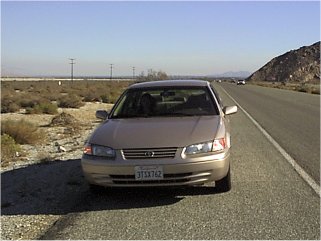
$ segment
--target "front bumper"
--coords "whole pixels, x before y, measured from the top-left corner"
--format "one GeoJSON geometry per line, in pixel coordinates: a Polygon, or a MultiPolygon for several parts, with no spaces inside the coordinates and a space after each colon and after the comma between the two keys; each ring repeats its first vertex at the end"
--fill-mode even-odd
{"type": "MultiPolygon", "coordinates": [[[[171,186],[194,185],[198,185],[219,180],[226,176],[229,168],[229,151],[217,154],[198,155],[191,158],[183,157],[179,154],[178,154],[172,159],[155,159],[133,160],[124,160],[120,151],[118,151],[116,160],[108,160],[98,157],[83,155],[81,162],[84,175],[87,181],[92,184],[109,187],[133,187],[156,186],[171,186]],[[162,166],[164,175],[162,180],[145,180],[143,181],[135,179],[135,166],[162,166]]],[[[177,153],[181,154],[182,149],[178,149],[177,153]]]]}

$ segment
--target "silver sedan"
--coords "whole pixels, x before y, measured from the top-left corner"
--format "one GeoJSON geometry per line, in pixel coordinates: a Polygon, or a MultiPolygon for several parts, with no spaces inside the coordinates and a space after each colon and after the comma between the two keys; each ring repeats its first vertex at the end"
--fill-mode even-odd
{"type": "Polygon", "coordinates": [[[92,134],[85,145],[81,163],[85,178],[94,189],[98,186],[113,187],[169,186],[198,185],[214,181],[216,189],[223,192],[231,190],[230,163],[230,150],[231,146],[228,115],[232,114],[237,112],[237,106],[224,107],[216,91],[207,81],[197,80],[172,80],[168,81],[157,81],[140,83],[131,85],[119,98],[110,113],[103,110],[98,110],[95,115],[104,121],[92,134]]]}

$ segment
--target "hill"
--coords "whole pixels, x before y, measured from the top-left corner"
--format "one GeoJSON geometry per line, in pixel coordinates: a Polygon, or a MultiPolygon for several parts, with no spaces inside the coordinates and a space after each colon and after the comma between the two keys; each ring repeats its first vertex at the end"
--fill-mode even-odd
{"type": "Polygon", "coordinates": [[[284,54],[274,58],[269,62],[257,71],[252,74],[247,80],[250,81],[257,81],[280,82],[307,83],[320,83],[320,41],[310,46],[304,46],[296,50],[292,50],[284,54]]]}
{"type": "Polygon", "coordinates": [[[224,78],[229,78],[233,77],[238,78],[246,78],[250,76],[251,74],[250,72],[246,71],[231,71],[223,73],[219,74],[209,75],[207,77],[224,78]]]}

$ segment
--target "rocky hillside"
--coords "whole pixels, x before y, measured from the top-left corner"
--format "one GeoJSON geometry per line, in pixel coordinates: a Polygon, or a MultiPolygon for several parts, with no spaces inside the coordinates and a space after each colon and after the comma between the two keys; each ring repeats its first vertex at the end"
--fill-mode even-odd
{"type": "Polygon", "coordinates": [[[269,62],[257,71],[250,76],[247,80],[250,81],[258,81],[281,82],[311,83],[320,83],[320,41],[310,46],[305,46],[300,48],[296,50],[292,50],[280,56],[274,58],[269,62]]]}

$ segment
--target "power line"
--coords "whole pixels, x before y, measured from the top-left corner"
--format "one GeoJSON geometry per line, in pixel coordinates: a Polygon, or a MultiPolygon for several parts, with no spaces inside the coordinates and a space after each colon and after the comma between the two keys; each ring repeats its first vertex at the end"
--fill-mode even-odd
{"type": "Polygon", "coordinates": [[[71,60],[70,66],[71,64],[71,80],[73,83],[73,65],[75,64],[74,60],[76,59],[72,58],[69,58],[70,62],[71,60]]]}
{"type": "Polygon", "coordinates": [[[112,80],[112,75],[113,65],[115,64],[110,64],[110,80],[112,80]]]}

